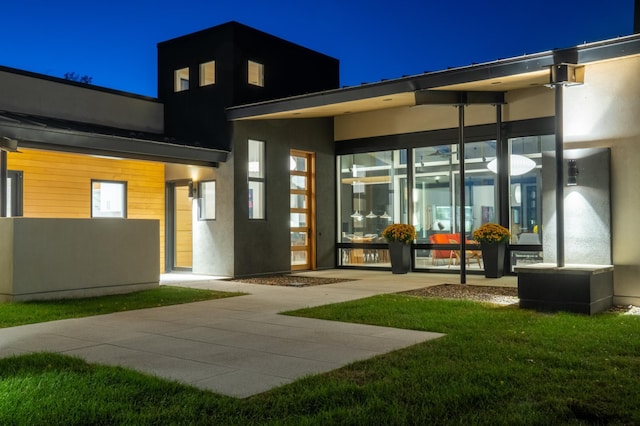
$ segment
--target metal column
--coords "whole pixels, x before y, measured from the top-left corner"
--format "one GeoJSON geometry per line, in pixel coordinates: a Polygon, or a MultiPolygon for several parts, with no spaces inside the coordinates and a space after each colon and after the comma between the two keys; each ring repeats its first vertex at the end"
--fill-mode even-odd
{"type": "Polygon", "coordinates": [[[563,96],[564,84],[555,84],[555,145],[556,167],[556,211],[557,267],[565,267],[564,236],[564,163],[563,146],[564,142],[563,131],[563,96]]]}
{"type": "Polygon", "coordinates": [[[459,164],[460,182],[459,206],[460,228],[460,284],[466,284],[466,211],[465,206],[466,202],[465,191],[465,155],[464,138],[465,104],[458,104],[458,118],[459,122],[458,129],[459,140],[458,153],[459,164]]]}
{"type": "Polygon", "coordinates": [[[7,196],[8,190],[7,183],[8,179],[7,164],[7,152],[1,149],[0,150],[0,217],[7,217],[7,196]]]}

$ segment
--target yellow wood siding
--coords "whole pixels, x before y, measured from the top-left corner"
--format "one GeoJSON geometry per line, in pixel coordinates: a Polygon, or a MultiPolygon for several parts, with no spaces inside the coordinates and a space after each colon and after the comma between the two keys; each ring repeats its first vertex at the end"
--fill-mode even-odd
{"type": "Polygon", "coordinates": [[[165,195],[164,164],[137,160],[103,158],[84,155],[36,150],[21,148],[21,153],[8,153],[8,170],[23,171],[23,213],[25,217],[74,218],[91,218],[91,179],[127,182],[127,217],[133,219],[157,219],[160,223],[160,258],[161,270],[164,270],[165,221],[165,195]]]}

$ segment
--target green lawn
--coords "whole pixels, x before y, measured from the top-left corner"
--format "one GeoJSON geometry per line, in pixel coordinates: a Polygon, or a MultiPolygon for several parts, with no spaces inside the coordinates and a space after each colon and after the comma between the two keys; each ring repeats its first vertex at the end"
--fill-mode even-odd
{"type": "Polygon", "coordinates": [[[640,317],[611,314],[602,314],[590,317],[570,314],[543,314],[511,307],[500,307],[467,301],[434,300],[398,295],[385,295],[347,303],[297,311],[294,315],[301,315],[447,333],[445,337],[354,364],[326,374],[306,378],[266,393],[242,400],[217,395],[121,369],[89,365],[79,360],[51,354],[37,354],[0,360],[0,424],[371,424],[532,424],[640,424],[640,317]]]}
{"type": "Polygon", "coordinates": [[[0,328],[9,327],[26,324],[44,322],[62,319],[83,317],[125,311],[194,302],[241,295],[241,293],[233,293],[167,286],[162,286],[152,289],[126,294],[77,299],[69,299],[46,301],[38,301],[18,303],[0,303],[0,328]]]}

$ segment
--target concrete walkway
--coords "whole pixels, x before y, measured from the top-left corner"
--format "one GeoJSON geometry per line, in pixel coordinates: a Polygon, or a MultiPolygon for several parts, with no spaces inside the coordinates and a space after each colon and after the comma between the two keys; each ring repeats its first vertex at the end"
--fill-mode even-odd
{"type": "MultiPolygon", "coordinates": [[[[332,270],[303,274],[307,275],[358,279],[350,282],[300,288],[256,285],[217,280],[202,276],[172,274],[163,276],[163,284],[249,293],[245,296],[74,319],[0,329],[0,357],[31,352],[46,351],[79,357],[89,362],[121,366],[181,382],[228,396],[247,397],[291,382],[302,377],[336,369],[355,361],[365,359],[442,336],[442,334],[277,315],[281,311],[358,299],[384,293],[391,293],[445,283],[457,283],[457,275],[421,274],[393,275],[388,272],[332,270]]],[[[494,280],[468,276],[467,284],[515,285],[515,278],[510,277],[494,280]]]]}

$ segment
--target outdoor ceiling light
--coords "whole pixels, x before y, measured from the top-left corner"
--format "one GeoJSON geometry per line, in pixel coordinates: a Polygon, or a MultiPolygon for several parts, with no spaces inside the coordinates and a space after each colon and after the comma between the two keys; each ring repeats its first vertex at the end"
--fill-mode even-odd
{"type": "MultiPolygon", "coordinates": [[[[528,172],[533,169],[536,165],[535,161],[531,160],[530,158],[520,155],[510,155],[510,166],[509,168],[511,176],[519,176],[524,174],[528,172]]],[[[497,159],[493,159],[487,164],[487,168],[494,173],[497,174],[497,159]]]]}
{"type": "Polygon", "coordinates": [[[573,160],[568,160],[567,179],[567,186],[576,186],[578,185],[577,181],[577,177],[579,173],[576,160],[572,159],[573,160]]]}

